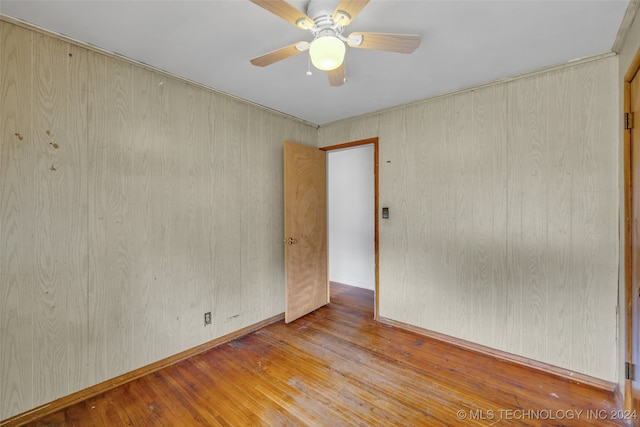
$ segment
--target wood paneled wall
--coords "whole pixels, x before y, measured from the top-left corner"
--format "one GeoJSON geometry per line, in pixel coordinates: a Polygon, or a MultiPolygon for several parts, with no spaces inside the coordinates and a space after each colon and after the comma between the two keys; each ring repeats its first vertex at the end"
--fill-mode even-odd
{"type": "Polygon", "coordinates": [[[619,199],[617,57],[605,57],[367,116],[320,127],[320,147],[378,136],[380,151],[380,206],[390,207],[390,219],[380,221],[380,316],[389,318],[613,382],[617,381],[617,367],[618,219],[619,199]]]}
{"type": "Polygon", "coordinates": [[[284,312],[284,282],[282,236],[282,144],[285,139],[316,144],[316,128],[107,55],[103,54],[0,20],[0,420],[284,312]],[[204,327],[203,314],[212,311],[212,325],[204,327]]]}

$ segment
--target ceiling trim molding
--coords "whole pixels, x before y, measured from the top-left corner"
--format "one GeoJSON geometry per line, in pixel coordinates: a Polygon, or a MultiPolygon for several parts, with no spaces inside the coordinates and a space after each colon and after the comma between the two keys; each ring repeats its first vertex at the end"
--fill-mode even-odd
{"type": "Polygon", "coordinates": [[[613,52],[619,53],[625,41],[630,28],[632,25],[637,15],[638,9],[640,9],[640,0],[630,0],[626,10],[620,26],[615,40],[612,47],[613,52]]]}
{"type": "Polygon", "coordinates": [[[508,83],[516,80],[550,72],[568,67],[599,60],[610,57],[617,56],[616,52],[609,52],[601,54],[587,57],[556,65],[525,73],[518,74],[490,82],[462,89],[407,103],[367,113],[360,115],[338,120],[318,126],[321,128],[335,124],[363,118],[422,104],[451,96],[475,91],[500,84],[508,83]]]}
{"type": "Polygon", "coordinates": [[[193,86],[230,98],[259,109],[318,129],[319,125],[292,115],[279,111],[211,87],[177,75],[173,74],[169,72],[135,60],[120,54],[106,50],[101,48],[43,28],[28,22],[5,15],[0,12],[0,20],[62,41],[106,56],[115,59],[121,60],[142,68],[162,75],[169,78],[175,79],[193,86]]]}

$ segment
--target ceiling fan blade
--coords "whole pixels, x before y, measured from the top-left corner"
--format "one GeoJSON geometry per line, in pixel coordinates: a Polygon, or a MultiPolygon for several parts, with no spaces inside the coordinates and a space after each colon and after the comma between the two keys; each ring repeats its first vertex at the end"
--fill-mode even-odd
{"type": "Polygon", "coordinates": [[[420,44],[420,36],[416,35],[394,34],[360,32],[356,32],[349,35],[347,43],[350,47],[367,49],[380,50],[403,53],[412,53],[420,44]]]}
{"type": "Polygon", "coordinates": [[[344,63],[337,68],[333,70],[327,71],[328,78],[329,80],[330,86],[338,87],[342,85],[346,82],[346,75],[344,65],[344,63]]]}
{"type": "Polygon", "coordinates": [[[302,41],[273,51],[260,56],[254,58],[250,60],[253,65],[263,67],[274,63],[298,54],[309,49],[309,43],[305,41],[302,41]]]}
{"type": "Polygon", "coordinates": [[[250,0],[250,1],[296,26],[302,29],[309,29],[313,27],[314,23],[307,15],[301,12],[293,6],[283,0],[250,0]]]}
{"type": "Polygon", "coordinates": [[[368,4],[369,0],[342,0],[338,5],[335,10],[333,14],[333,19],[335,23],[342,26],[346,26],[350,24],[353,19],[359,14],[364,7],[368,4]]]}

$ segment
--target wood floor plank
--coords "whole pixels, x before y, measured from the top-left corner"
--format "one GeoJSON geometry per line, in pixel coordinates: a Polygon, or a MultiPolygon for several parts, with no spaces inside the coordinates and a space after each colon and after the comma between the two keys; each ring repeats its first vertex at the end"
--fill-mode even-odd
{"type": "Polygon", "coordinates": [[[373,292],[332,283],[331,303],[289,324],[278,322],[171,366],[143,377],[28,424],[34,426],[257,426],[328,426],[361,425],[446,426],[455,425],[592,426],[631,425],[612,418],[619,413],[612,393],[397,328],[373,321],[373,292]]]}
{"type": "MultiPolygon", "coordinates": [[[[403,424],[415,416],[432,425],[436,421],[450,419],[460,405],[453,407],[450,403],[451,396],[455,389],[445,390],[440,385],[424,381],[416,381],[415,372],[400,364],[395,364],[384,357],[369,355],[348,344],[339,345],[338,340],[328,348],[323,342],[326,336],[314,335],[312,327],[305,329],[305,342],[301,343],[296,338],[286,342],[287,351],[298,359],[308,352],[317,355],[322,363],[327,363],[326,368],[340,373],[342,377],[339,383],[352,384],[363,390],[371,390],[372,396],[355,406],[360,406],[371,401],[382,402],[388,400],[393,403],[394,410],[388,413],[396,415],[395,423],[402,420],[403,424]],[[397,398],[398,393],[402,393],[402,399],[397,398]]],[[[389,424],[390,420],[385,420],[384,424],[389,424]]],[[[314,363],[304,360],[305,364],[314,363]]],[[[383,421],[379,416],[378,422],[383,421]]]]}
{"type": "MultiPolygon", "coordinates": [[[[325,352],[320,359],[310,358],[304,350],[296,349],[287,346],[286,351],[280,346],[274,346],[275,351],[270,359],[272,363],[269,365],[268,372],[276,377],[279,382],[286,383],[308,397],[321,403],[320,407],[327,407],[330,414],[315,415],[317,419],[325,424],[330,424],[332,419],[338,418],[350,422],[364,422],[368,424],[383,421],[390,422],[384,414],[393,414],[398,408],[398,402],[384,393],[376,393],[351,380],[350,376],[341,368],[340,355],[325,352]],[[382,410],[386,407],[389,410],[371,419],[371,414],[382,410]],[[292,355],[297,362],[295,366],[289,364],[292,355]],[[335,384],[343,385],[335,388],[335,384]],[[327,415],[333,417],[326,420],[327,415]]],[[[274,343],[267,338],[262,336],[263,340],[256,340],[257,346],[265,346],[274,343]]],[[[409,419],[410,412],[415,410],[404,408],[405,418],[409,419]]],[[[420,411],[415,415],[422,415],[420,411]]]]}

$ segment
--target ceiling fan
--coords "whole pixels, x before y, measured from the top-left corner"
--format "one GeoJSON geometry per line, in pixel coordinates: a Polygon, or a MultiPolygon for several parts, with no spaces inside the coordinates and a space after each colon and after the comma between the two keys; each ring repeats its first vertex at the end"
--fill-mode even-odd
{"type": "Polygon", "coordinates": [[[301,41],[254,58],[250,60],[253,65],[263,67],[309,50],[310,60],[316,68],[327,71],[330,85],[335,86],[340,86],[346,82],[346,75],[343,61],[346,50],[345,42],[349,47],[405,53],[412,53],[420,45],[420,36],[414,35],[361,32],[354,32],[345,37],[342,34],[345,29],[367,4],[370,0],[341,0],[335,8],[329,8],[331,2],[319,0],[309,0],[306,15],[293,6],[283,0],[249,0],[252,2],[301,29],[310,31],[314,38],[311,42],[301,41]]]}

